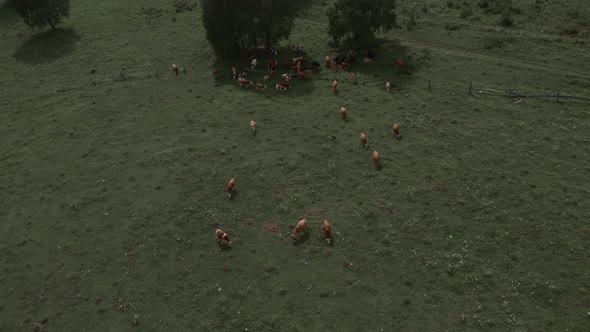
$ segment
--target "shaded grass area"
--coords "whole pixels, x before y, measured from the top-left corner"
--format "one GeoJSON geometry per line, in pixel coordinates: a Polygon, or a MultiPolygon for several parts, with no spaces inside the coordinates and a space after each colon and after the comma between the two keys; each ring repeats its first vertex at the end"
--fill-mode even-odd
{"type": "Polygon", "coordinates": [[[74,48],[76,43],[80,37],[71,27],[70,29],[62,30],[55,32],[49,31],[36,34],[26,41],[15,51],[14,56],[19,61],[32,64],[49,63],[62,56],[67,56],[74,48]]]}
{"type": "MultiPolygon", "coordinates": [[[[532,89],[550,87],[556,79],[553,75],[433,51],[432,59],[411,76],[393,70],[394,58],[414,50],[386,41],[373,66],[358,65],[359,84],[354,85],[346,73],[323,72],[308,82],[297,82],[287,94],[240,89],[226,75],[216,81],[210,77],[211,68],[229,69],[230,64],[215,63],[209,49],[177,45],[206,45],[195,13],[176,14],[172,3],[149,2],[134,6],[114,2],[113,24],[97,31],[94,13],[104,10],[93,4],[78,5],[65,29],[79,36],[65,57],[49,52],[49,60],[21,61],[11,55],[35,36],[25,28],[9,25],[15,32],[0,42],[1,61],[11,69],[4,82],[21,82],[6,91],[0,118],[0,221],[0,329],[31,329],[36,323],[50,329],[127,330],[131,329],[232,330],[471,330],[475,329],[582,330],[588,323],[588,251],[589,187],[588,113],[584,104],[525,101],[519,104],[494,96],[470,97],[466,89],[475,76],[478,88],[503,86],[507,80],[532,89]],[[116,78],[122,68],[140,68],[136,79],[90,84],[89,79],[116,78]],[[289,236],[300,218],[309,219],[309,231],[295,246],[289,236]],[[216,227],[225,230],[235,243],[230,251],[218,246],[214,234],[216,227]],[[322,239],[321,220],[331,221],[336,242],[331,247],[322,239]],[[225,184],[236,176],[238,196],[228,201],[225,184]],[[188,74],[172,77],[170,63],[186,64],[188,74]],[[376,173],[371,157],[374,148],[381,154],[383,169],[376,173]],[[341,94],[336,98],[330,89],[332,79],[341,78],[341,94]],[[392,139],[391,123],[400,123],[403,140],[392,139]],[[357,142],[360,131],[367,133],[369,149],[364,151],[357,142]],[[382,87],[387,77],[400,87],[389,94],[382,87]],[[338,111],[344,103],[352,120],[343,122],[338,111]],[[258,122],[258,134],[252,136],[248,123],[252,119],[258,122]],[[426,90],[427,79],[433,80],[433,92],[426,90]]],[[[321,28],[302,24],[293,34],[294,43],[303,43],[316,60],[332,52],[321,45],[321,28]]],[[[576,94],[585,92],[564,77],[557,82],[576,94]]]]}

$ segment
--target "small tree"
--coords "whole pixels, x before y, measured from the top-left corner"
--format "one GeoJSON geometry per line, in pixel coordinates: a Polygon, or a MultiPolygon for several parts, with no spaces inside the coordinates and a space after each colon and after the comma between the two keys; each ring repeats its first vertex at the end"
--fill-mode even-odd
{"type": "Polygon", "coordinates": [[[305,9],[311,4],[313,0],[301,0],[297,1],[289,0],[201,0],[202,16],[203,25],[206,31],[206,36],[218,57],[233,55],[241,49],[260,46],[272,46],[280,40],[288,37],[293,27],[294,20],[298,12],[305,9]]]}
{"type": "Polygon", "coordinates": [[[18,15],[22,17],[25,23],[32,28],[49,25],[54,32],[57,27],[62,21],[63,17],[69,17],[70,0],[8,0],[9,4],[13,7],[18,15]]]}
{"type": "Polygon", "coordinates": [[[395,25],[396,20],[395,5],[395,0],[337,0],[333,5],[329,7],[327,14],[329,21],[328,33],[332,38],[334,44],[344,43],[349,46],[360,47],[368,46],[376,40],[375,32],[380,31],[390,31],[395,25]]]}

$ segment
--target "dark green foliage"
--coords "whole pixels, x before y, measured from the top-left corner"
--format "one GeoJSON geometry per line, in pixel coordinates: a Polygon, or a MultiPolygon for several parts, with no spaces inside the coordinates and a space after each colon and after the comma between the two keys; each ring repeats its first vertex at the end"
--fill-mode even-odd
{"type": "Polygon", "coordinates": [[[501,24],[503,26],[508,27],[513,25],[513,19],[511,14],[509,10],[505,10],[502,15],[501,24]]]}
{"type": "Polygon", "coordinates": [[[357,47],[362,47],[367,46],[375,41],[375,32],[379,30],[386,31],[390,31],[395,25],[396,20],[395,5],[395,0],[368,0],[364,1],[350,0],[338,0],[330,7],[327,12],[329,23],[328,33],[331,37],[334,44],[342,43],[348,46],[357,47]]]}
{"type": "Polygon", "coordinates": [[[30,28],[41,27],[48,25],[55,31],[58,25],[62,23],[62,19],[69,16],[70,0],[8,0],[9,3],[30,28]]]}
{"type": "Polygon", "coordinates": [[[465,19],[473,15],[473,11],[471,7],[469,6],[464,6],[462,9],[460,14],[460,18],[465,19]]]}
{"type": "Polygon", "coordinates": [[[229,56],[237,53],[241,49],[262,46],[273,46],[280,40],[288,37],[293,27],[294,20],[298,12],[305,9],[311,4],[312,0],[293,1],[289,0],[205,0],[201,2],[202,12],[202,19],[206,32],[206,36],[218,57],[229,56]]]}

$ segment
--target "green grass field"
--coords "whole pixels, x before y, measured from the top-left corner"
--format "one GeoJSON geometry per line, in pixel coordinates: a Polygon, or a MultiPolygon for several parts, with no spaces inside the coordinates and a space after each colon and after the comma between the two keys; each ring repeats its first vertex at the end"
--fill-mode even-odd
{"type": "MultiPolygon", "coordinates": [[[[239,88],[228,76],[230,66],[247,67],[248,59],[216,62],[205,36],[198,11],[175,13],[173,0],[117,1],[73,1],[71,16],[57,34],[29,30],[6,6],[0,9],[0,331],[40,330],[55,331],[452,331],[493,330],[524,331],[590,331],[590,102],[569,100],[504,98],[485,89],[510,89],[526,94],[561,93],[590,98],[590,5],[583,0],[546,2],[535,10],[533,1],[515,1],[522,9],[509,29],[499,26],[500,15],[485,14],[481,8],[458,1],[398,1],[399,28],[385,35],[374,65],[357,64],[358,86],[344,73],[322,72],[307,83],[296,80],[288,93],[239,88]],[[398,73],[392,63],[404,53],[422,61],[413,75],[398,73]],[[294,245],[289,233],[300,218],[308,218],[310,231],[294,245]],[[235,242],[230,250],[219,248],[214,231],[221,227],[235,242]],[[335,240],[331,246],[322,239],[321,220],[331,221],[335,240]],[[226,197],[226,182],[235,175],[237,195],[232,201],[226,197]],[[169,67],[173,63],[185,66],[187,73],[174,78],[169,67]],[[391,136],[392,122],[399,122],[403,139],[398,141],[391,136]],[[371,151],[379,150],[383,169],[375,171],[371,151]],[[364,151],[357,140],[361,130],[367,134],[370,148],[364,151]],[[341,80],[339,97],[332,94],[331,79],[341,80]],[[388,78],[400,87],[386,93],[382,85],[388,78]],[[345,103],[351,120],[343,122],[338,111],[345,103]],[[249,120],[258,121],[258,135],[250,134],[249,120]],[[209,75],[214,67],[224,71],[217,81],[209,75]],[[472,8],[472,14],[461,18],[464,7],[472,8]],[[122,68],[129,79],[119,79],[122,68]],[[472,81],[474,97],[467,91],[472,81]]],[[[283,45],[304,44],[310,57],[319,61],[328,54],[325,11],[328,1],[317,1],[312,10],[298,19],[290,40],[283,45]]],[[[293,55],[288,52],[279,53],[282,62],[293,55]]],[[[248,74],[258,82],[263,74],[248,74]]]]}

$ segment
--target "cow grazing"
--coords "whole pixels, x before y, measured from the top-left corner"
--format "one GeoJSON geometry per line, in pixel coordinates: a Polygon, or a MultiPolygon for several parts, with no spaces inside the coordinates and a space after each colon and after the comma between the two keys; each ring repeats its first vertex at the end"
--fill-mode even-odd
{"type": "Polygon", "coordinates": [[[398,65],[398,70],[406,70],[408,67],[407,63],[402,59],[398,59],[396,62],[397,67],[398,65]]]}
{"type": "Polygon", "coordinates": [[[373,154],[373,158],[375,165],[375,166],[378,171],[381,167],[380,162],[380,157],[378,152],[376,151],[374,151],[373,154]]]}
{"type": "Polygon", "coordinates": [[[341,62],[340,64],[342,69],[345,70],[349,69],[350,67],[350,63],[346,62],[341,62]]]}
{"type": "Polygon", "coordinates": [[[280,91],[284,92],[287,91],[290,86],[290,84],[287,80],[286,82],[277,83],[275,87],[276,91],[280,91]]]}
{"type": "Polygon", "coordinates": [[[216,229],[216,235],[218,239],[218,242],[221,243],[221,241],[226,241],[227,245],[230,245],[231,247],[231,243],[232,243],[229,237],[226,233],[219,229],[216,229]]]}
{"type": "Polygon", "coordinates": [[[257,133],[256,132],[256,122],[253,120],[250,121],[250,126],[253,134],[257,133]]]}
{"type": "Polygon", "coordinates": [[[175,76],[179,76],[179,72],[178,68],[176,64],[172,64],[172,70],[175,75],[175,76]]]}
{"type": "Polygon", "coordinates": [[[324,236],[325,240],[329,243],[331,242],[331,231],[332,227],[328,220],[324,220],[322,226],[322,228],[324,232],[324,236]]]}
{"type": "Polygon", "coordinates": [[[309,74],[312,72],[309,70],[305,70],[297,73],[297,77],[300,79],[307,80],[311,79],[310,78],[309,74]]]}
{"type": "Polygon", "coordinates": [[[221,74],[221,70],[217,69],[213,69],[215,70],[212,70],[211,75],[215,77],[216,77],[221,74]]]}
{"type": "Polygon", "coordinates": [[[262,91],[266,90],[267,86],[259,83],[255,83],[257,84],[255,86],[257,91],[262,91]]]}
{"type": "Polygon", "coordinates": [[[304,231],[307,227],[307,220],[305,219],[301,219],[297,224],[291,236],[292,240],[296,240],[300,233],[304,231]]]}
{"type": "Polygon", "coordinates": [[[253,84],[254,83],[250,80],[248,80],[241,78],[238,81],[238,86],[239,84],[240,88],[246,88],[253,84]]]}
{"type": "Polygon", "coordinates": [[[268,60],[267,63],[269,67],[270,70],[272,71],[278,69],[279,65],[280,64],[276,61],[271,59],[272,60],[268,60]]]}
{"type": "Polygon", "coordinates": [[[342,106],[340,110],[341,116],[343,120],[347,121],[348,119],[347,112],[347,108],[344,106],[342,106]]]}
{"type": "Polygon", "coordinates": [[[401,135],[399,131],[400,128],[398,124],[396,123],[394,123],[392,128],[394,136],[396,139],[400,139],[401,137],[401,135]]]}
{"type": "Polygon", "coordinates": [[[227,191],[228,198],[232,198],[234,194],[234,188],[236,184],[235,178],[233,178],[229,180],[227,187],[228,193],[227,191]]]}
{"type": "Polygon", "coordinates": [[[338,81],[339,80],[335,79],[332,84],[332,88],[335,95],[338,93],[338,81]]]}
{"type": "Polygon", "coordinates": [[[364,149],[367,149],[367,140],[366,136],[362,131],[360,134],[360,140],[361,144],[364,149]]]}
{"type": "Polygon", "coordinates": [[[307,62],[307,58],[303,56],[299,57],[297,57],[292,59],[292,63],[298,64],[296,63],[300,62],[302,63],[302,64],[307,62]]]}
{"type": "Polygon", "coordinates": [[[330,57],[328,56],[326,56],[325,59],[325,63],[327,68],[330,68],[331,66],[332,61],[330,57]]]}
{"type": "Polygon", "coordinates": [[[391,86],[391,84],[389,80],[387,80],[385,84],[385,88],[387,92],[390,92],[391,86]]]}

